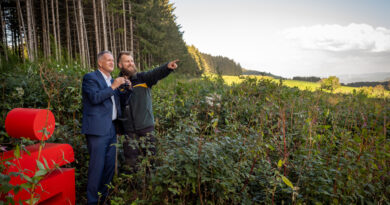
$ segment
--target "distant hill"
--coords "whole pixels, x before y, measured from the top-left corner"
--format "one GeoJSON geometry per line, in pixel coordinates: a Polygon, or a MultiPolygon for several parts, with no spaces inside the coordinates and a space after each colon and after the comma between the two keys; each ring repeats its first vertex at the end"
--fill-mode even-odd
{"type": "Polygon", "coordinates": [[[253,70],[242,69],[242,75],[252,75],[267,76],[277,79],[286,79],[280,76],[275,75],[268,72],[264,72],[253,70]]]}
{"type": "Polygon", "coordinates": [[[193,46],[187,46],[188,51],[192,57],[196,62],[200,70],[205,73],[211,73],[225,75],[241,75],[242,73],[242,68],[240,64],[235,62],[235,61],[226,57],[220,56],[213,56],[209,54],[203,53],[200,52],[196,47],[192,45],[193,46]]]}
{"type": "Polygon", "coordinates": [[[377,72],[375,73],[356,74],[349,74],[337,75],[337,77],[339,77],[341,83],[345,83],[345,84],[349,83],[358,82],[382,82],[389,81],[390,79],[390,72],[377,72]]]}

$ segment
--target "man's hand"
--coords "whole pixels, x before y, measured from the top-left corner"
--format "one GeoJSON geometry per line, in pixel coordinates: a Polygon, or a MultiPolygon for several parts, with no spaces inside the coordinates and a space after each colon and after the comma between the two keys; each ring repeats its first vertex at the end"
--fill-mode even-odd
{"type": "Polygon", "coordinates": [[[118,77],[118,79],[117,77],[111,85],[111,87],[114,91],[116,89],[121,85],[125,83],[125,78],[123,77],[118,77]]]}
{"type": "Polygon", "coordinates": [[[177,59],[168,63],[167,67],[172,70],[175,70],[178,66],[176,63],[180,61],[177,59]]]}
{"type": "Polygon", "coordinates": [[[132,89],[132,85],[130,80],[127,79],[127,77],[125,77],[125,84],[127,87],[127,89],[132,89]]]}

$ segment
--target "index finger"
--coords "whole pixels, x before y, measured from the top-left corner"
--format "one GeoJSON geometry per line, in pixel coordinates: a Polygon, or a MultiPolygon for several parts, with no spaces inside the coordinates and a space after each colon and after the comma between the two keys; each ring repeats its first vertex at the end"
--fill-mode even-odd
{"type": "Polygon", "coordinates": [[[175,63],[180,61],[181,60],[177,59],[171,62],[175,63]]]}

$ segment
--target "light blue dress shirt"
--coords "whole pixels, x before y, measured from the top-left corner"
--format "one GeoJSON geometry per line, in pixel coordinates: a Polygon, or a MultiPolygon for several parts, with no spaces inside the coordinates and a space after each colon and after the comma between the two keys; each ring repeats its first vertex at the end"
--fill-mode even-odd
{"type": "MultiPolygon", "coordinates": [[[[113,102],[113,107],[112,120],[116,120],[117,118],[117,111],[115,101],[114,94],[112,97],[111,95],[112,104],[113,102]]],[[[106,82],[108,87],[112,86],[111,85],[112,76],[111,78],[111,76],[107,77],[103,72],[99,70],[103,76],[106,82]]]]}

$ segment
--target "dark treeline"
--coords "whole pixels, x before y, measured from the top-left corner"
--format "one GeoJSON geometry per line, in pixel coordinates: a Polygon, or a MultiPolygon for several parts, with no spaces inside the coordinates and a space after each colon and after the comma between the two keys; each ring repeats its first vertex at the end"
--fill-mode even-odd
{"type": "Polygon", "coordinates": [[[32,62],[42,59],[51,59],[60,62],[79,61],[83,67],[95,67],[96,55],[100,50],[111,50],[115,56],[122,50],[132,51],[139,68],[143,69],[153,66],[178,58],[182,63],[180,72],[195,74],[199,73],[198,67],[188,52],[180,30],[180,26],[176,24],[173,12],[174,6],[167,0],[54,0],[2,0],[0,6],[1,29],[0,34],[0,54],[6,62],[9,56],[18,56],[19,60],[32,62]]]}
{"type": "Polygon", "coordinates": [[[302,81],[313,82],[317,82],[321,80],[321,79],[322,78],[313,76],[307,77],[294,76],[293,79],[293,80],[302,81]]]}
{"type": "Polygon", "coordinates": [[[353,87],[375,87],[379,85],[379,86],[383,86],[386,90],[390,90],[390,81],[386,81],[388,82],[358,82],[343,84],[342,85],[353,87]]]}
{"type": "Polygon", "coordinates": [[[249,70],[243,69],[243,70],[242,74],[245,75],[254,75],[267,76],[277,79],[286,79],[280,76],[275,75],[268,72],[265,72],[253,70],[249,70]]]}
{"type": "Polygon", "coordinates": [[[239,63],[238,64],[233,60],[226,57],[220,56],[213,56],[208,54],[202,53],[203,57],[205,58],[206,62],[208,62],[212,69],[212,73],[215,73],[223,75],[241,75],[242,73],[242,69],[239,63]]]}
{"type": "Polygon", "coordinates": [[[213,56],[209,54],[201,53],[194,45],[188,47],[188,50],[192,57],[196,62],[201,71],[208,73],[211,73],[225,75],[241,75],[242,73],[242,68],[240,64],[235,62],[235,61],[226,57],[220,56],[213,56]]]}

